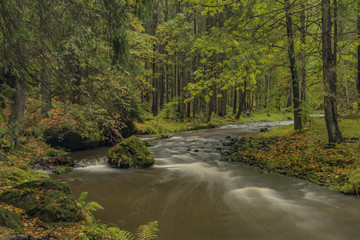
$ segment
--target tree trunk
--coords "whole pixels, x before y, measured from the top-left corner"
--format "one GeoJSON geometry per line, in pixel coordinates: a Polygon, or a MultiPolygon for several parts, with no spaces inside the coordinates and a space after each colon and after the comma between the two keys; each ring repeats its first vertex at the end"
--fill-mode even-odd
{"type": "Polygon", "coordinates": [[[13,126],[12,132],[12,136],[13,144],[16,149],[20,149],[19,139],[21,122],[24,116],[25,108],[26,97],[25,93],[24,80],[21,80],[17,77],[15,77],[15,91],[14,102],[11,115],[10,118],[10,126],[13,126]]]}
{"type": "Polygon", "coordinates": [[[75,58],[79,58],[74,54],[71,56],[74,58],[74,62],[77,62],[72,66],[73,70],[73,74],[74,80],[73,85],[74,89],[71,94],[72,102],[72,103],[76,104],[80,104],[81,102],[81,92],[80,88],[82,81],[82,76],[80,64],[80,60],[78,59],[75,60],[75,58]]]}
{"type": "Polygon", "coordinates": [[[162,68],[162,72],[161,73],[159,85],[160,85],[159,88],[160,88],[159,91],[160,95],[159,97],[159,101],[160,109],[162,109],[164,105],[164,96],[165,92],[164,79],[164,68],[162,68]]]}
{"type": "Polygon", "coordinates": [[[303,9],[300,14],[300,43],[301,41],[300,57],[299,72],[300,88],[300,100],[303,105],[306,101],[306,54],[304,46],[306,43],[306,18],[305,5],[301,3],[301,9],[303,9]]]}
{"type": "Polygon", "coordinates": [[[238,105],[238,111],[235,117],[237,119],[239,119],[241,115],[245,110],[246,106],[246,81],[244,81],[244,89],[242,90],[240,85],[239,87],[239,95],[238,102],[239,100],[238,105]]]}
{"type": "Polygon", "coordinates": [[[238,89],[237,91],[238,84],[236,84],[234,88],[233,103],[233,115],[237,114],[236,113],[237,105],[237,95],[238,89]]]}
{"type": "Polygon", "coordinates": [[[44,66],[40,74],[40,81],[41,87],[42,99],[43,103],[42,104],[41,113],[43,117],[49,117],[49,112],[52,106],[51,97],[51,88],[50,81],[48,76],[46,67],[44,66]]]}
{"type": "MultiPolygon", "coordinates": [[[[158,94],[159,90],[158,85],[158,80],[156,74],[157,74],[156,69],[157,71],[156,62],[156,58],[154,57],[153,59],[152,68],[153,74],[152,72],[152,77],[153,83],[152,83],[154,91],[153,89],[152,109],[152,112],[154,116],[157,116],[158,114],[158,94]]],[[[154,56],[155,54],[156,50],[156,46],[154,44],[154,56]]]]}
{"type": "MultiPolygon", "coordinates": [[[[152,65],[152,75],[153,89],[152,108],[152,112],[154,116],[158,116],[159,106],[159,93],[160,89],[159,84],[159,80],[157,74],[157,61],[156,57],[159,46],[155,43],[153,46],[153,53],[154,55],[152,65]]],[[[157,26],[158,26],[159,22],[159,2],[155,3],[156,12],[153,18],[152,30],[152,34],[155,34],[157,26]]]]}
{"type": "Polygon", "coordinates": [[[336,73],[334,70],[334,59],[332,51],[331,36],[331,13],[330,0],[322,0],[322,42],[323,78],[325,94],[324,100],[325,106],[325,118],[328,135],[328,139],[329,143],[336,143],[342,141],[342,135],[339,128],[337,120],[337,109],[336,96],[337,92],[336,81],[336,73]]]}
{"type": "Polygon", "coordinates": [[[300,98],[299,83],[298,74],[296,68],[295,50],[294,43],[293,28],[292,19],[290,11],[290,7],[289,0],[285,0],[285,4],[286,24],[288,43],[288,52],[290,64],[290,69],[292,81],[293,96],[294,108],[294,129],[297,130],[301,130],[302,128],[301,117],[300,98]]]}
{"type": "MultiPolygon", "coordinates": [[[[360,45],[358,45],[357,48],[357,55],[358,59],[357,66],[357,81],[356,86],[357,84],[358,101],[358,110],[360,113],[360,45]]],[[[358,14],[357,19],[357,30],[359,37],[360,35],[360,1],[358,0],[357,3],[358,14]]]]}

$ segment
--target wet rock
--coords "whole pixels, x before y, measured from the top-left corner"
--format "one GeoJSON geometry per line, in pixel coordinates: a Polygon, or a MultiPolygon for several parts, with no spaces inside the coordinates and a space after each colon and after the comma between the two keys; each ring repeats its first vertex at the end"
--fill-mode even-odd
{"type": "Polygon", "coordinates": [[[57,168],[52,171],[54,173],[59,175],[69,173],[73,171],[73,168],[69,166],[61,166],[57,168]]]}
{"type": "Polygon", "coordinates": [[[36,165],[42,169],[53,169],[60,166],[60,167],[63,166],[74,167],[75,165],[75,164],[74,160],[70,157],[66,157],[56,156],[57,157],[43,158],[37,159],[35,162],[36,165]]]}
{"type": "Polygon", "coordinates": [[[225,142],[224,141],[223,146],[231,146],[232,144],[232,142],[225,142]]]}
{"type": "Polygon", "coordinates": [[[154,144],[148,141],[143,141],[146,147],[150,147],[155,145],[154,144]]]}
{"type": "Polygon", "coordinates": [[[152,166],[154,162],[154,159],[150,152],[147,148],[144,143],[134,136],[133,136],[126,139],[115,146],[111,149],[109,151],[107,155],[109,164],[119,168],[146,168],[152,166]]]}
{"type": "Polygon", "coordinates": [[[11,189],[4,192],[0,195],[0,201],[24,209],[27,214],[32,217],[36,217],[45,222],[78,222],[84,219],[81,209],[77,205],[74,198],[72,197],[70,189],[66,185],[52,180],[49,179],[45,180],[39,180],[27,182],[14,187],[11,189]]]}
{"type": "Polygon", "coordinates": [[[19,214],[15,212],[12,212],[0,207],[0,225],[1,225],[14,230],[19,233],[23,233],[23,229],[21,221],[21,218],[19,214]]]}
{"type": "Polygon", "coordinates": [[[260,128],[260,132],[268,132],[270,130],[268,128],[264,127],[265,128],[260,128]]]}
{"type": "Polygon", "coordinates": [[[155,138],[158,139],[165,139],[173,137],[172,136],[164,134],[160,134],[162,135],[159,135],[155,138]]]}

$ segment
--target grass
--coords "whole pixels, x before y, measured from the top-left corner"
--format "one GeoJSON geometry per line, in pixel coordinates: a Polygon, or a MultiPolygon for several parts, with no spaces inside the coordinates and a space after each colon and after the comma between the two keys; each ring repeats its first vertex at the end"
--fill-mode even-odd
{"type": "Polygon", "coordinates": [[[360,132],[360,121],[356,119],[339,119],[339,124],[345,140],[330,149],[327,144],[327,133],[324,119],[313,119],[308,124],[303,131],[293,131],[293,125],[279,127],[264,133],[259,133],[251,137],[240,138],[237,147],[237,152],[231,157],[230,161],[236,161],[255,166],[262,171],[269,172],[275,172],[304,179],[327,187],[330,189],[342,192],[346,194],[354,194],[360,192],[360,132]]]}

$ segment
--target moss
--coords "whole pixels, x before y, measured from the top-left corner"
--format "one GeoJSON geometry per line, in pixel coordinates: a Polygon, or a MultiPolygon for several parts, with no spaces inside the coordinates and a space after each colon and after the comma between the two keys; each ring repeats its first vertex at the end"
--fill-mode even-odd
{"type": "Polygon", "coordinates": [[[69,166],[61,166],[57,168],[52,171],[53,173],[61,175],[61,174],[65,174],[73,171],[73,168],[69,166]]]}
{"type": "Polygon", "coordinates": [[[12,212],[0,207],[0,225],[2,225],[8,228],[10,228],[14,230],[19,233],[23,233],[23,226],[22,228],[21,218],[19,214],[15,212],[12,212]]]}
{"type": "Polygon", "coordinates": [[[25,182],[42,179],[46,179],[50,177],[49,176],[45,174],[37,172],[29,168],[27,169],[13,168],[9,167],[5,167],[4,170],[0,176],[0,186],[4,187],[5,186],[13,186],[18,185],[25,182]]]}
{"type": "Polygon", "coordinates": [[[154,162],[154,159],[144,143],[140,141],[137,137],[133,136],[129,138],[118,144],[114,147],[108,152],[108,159],[110,164],[120,168],[146,168],[152,166],[154,162]]]}
{"type": "Polygon", "coordinates": [[[66,185],[56,181],[49,179],[45,180],[38,180],[26,182],[17,186],[13,187],[19,189],[30,189],[49,190],[55,190],[60,191],[66,194],[67,195],[71,195],[71,193],[70,189],[66,185]]]}
{"type": "Polygon", "coordinates": [[[36,217],[45,222],[77,222],[84,219],[81,209],[77,205],[75,200],[71,195],[71,191],[66,185],[52,180],[45,180],[43,181],[32,181],[16,186],[11,189],[4,192],[0,195],[0,201],[24,209],[27,214],[32,217],[36,217]]]}
{"type": "Polygon", "coordinates": [[[72,150],[78,150],[96,147],[100,142],[100,131],[98,127],[91,128],[91,131],[84,131],[84,129],[69,124],[65,124],[60,127],[55,127],[49,128],[44,131],[44,138],[46,142],[52,146],[58,146],[66,148],[72,150]]]}

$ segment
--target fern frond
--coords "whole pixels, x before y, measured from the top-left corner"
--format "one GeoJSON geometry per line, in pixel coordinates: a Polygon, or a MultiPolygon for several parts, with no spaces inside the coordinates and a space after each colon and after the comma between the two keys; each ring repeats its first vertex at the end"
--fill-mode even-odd
{"type": "Polygon", "coordinates": [[[148,240],[157,239],[157,234],[155,234],[159,231],[158,226],[158,222],[156,221],[152,221],[154,222],[150,222],[146,225],[143,225],[138,228],[136,232],[136,239],[139,240],[148,240]]]}

